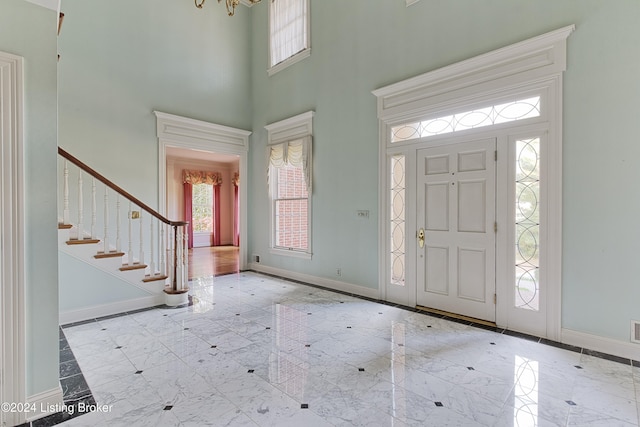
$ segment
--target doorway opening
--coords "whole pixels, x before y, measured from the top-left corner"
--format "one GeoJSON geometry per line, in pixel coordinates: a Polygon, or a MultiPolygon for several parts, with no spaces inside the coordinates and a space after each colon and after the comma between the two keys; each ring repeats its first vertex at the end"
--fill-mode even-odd
{"type": "MultiPolygon", "coordinates": [[[[184,211],[183,170],[200,170],[216,174],[216,183],[220,185],[220,201],[219,232],[218,241],[211,237],[212,245],[203,245],[207,251],[197,251],[194,258],[194,250],[199,248],[190,249],[190,258],[196,266],[206,264],[207,270],[213,273],[244,270],[247,263],[247,241],[246,237],[247,223],[247,190],[248,139],[252,132],[155,111],[157,119],[157,132],[159,144],[159,206],[163,214],[172,213],[174,217],[183,217],[184,211]],[[222,209],[223,202],[227,209],[222,209]]],[[[190,276],[203,274],[201,266],[192,271],[190,266],[190,276]]],[[[214,229],[216,221],[214,216],[214,229]]]]}

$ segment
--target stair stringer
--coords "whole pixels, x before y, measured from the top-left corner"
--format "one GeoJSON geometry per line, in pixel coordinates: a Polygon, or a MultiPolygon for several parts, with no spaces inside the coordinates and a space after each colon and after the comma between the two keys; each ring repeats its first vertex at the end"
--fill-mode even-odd
{"type": "MultiPolygon", "coordinates": [[[[168,279],[149,282],[143,282],[145,274],[149,274],[149,268],[126,271],[120,271],[119,269],[127,259],[127,253],[122,257],[95,259],[94,255],[103,250],[103,242],[97,243],[70,245],[66,244],[69,234],[69,230],[58,230],[58,245],[59,251],[66,253],[103,271],[129,283],[133,286],[146,291],[152,294],[160,294],[168,284],[168,279]]],[[[135,258],[132,262],[138,262],[135,258]]]]}

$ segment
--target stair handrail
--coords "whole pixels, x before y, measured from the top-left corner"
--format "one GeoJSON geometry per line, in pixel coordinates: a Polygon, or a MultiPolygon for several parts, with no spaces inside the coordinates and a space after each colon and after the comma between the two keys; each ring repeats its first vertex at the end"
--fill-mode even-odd
{"type": "Polygon", "coordinates": [[[162,222],[174,228],[174,248],[173,279],[171,285],[172,291],[178,293],[183,291],[178,290],[177,283],[177,264],[178,260],[177,239],[177,231],[178,227],[186,227],[190,223],[187,221],[176,221],[170,220],[113,182],[62,148],[58,146],[58,154],[87,173],[91,176],[110,188],[162,222]]]}
{"type": "Polygon", "coordinates": [[[159,220],[170,226],[176,227],[189,225],[189,223],[185,221],[173,221],[168,219],[149,206],[138,199],[119,186],[90,167],[83,162],[60,147],[58,147],[58,154],[72,163],[84,171],[124,197],[159,220]]]}

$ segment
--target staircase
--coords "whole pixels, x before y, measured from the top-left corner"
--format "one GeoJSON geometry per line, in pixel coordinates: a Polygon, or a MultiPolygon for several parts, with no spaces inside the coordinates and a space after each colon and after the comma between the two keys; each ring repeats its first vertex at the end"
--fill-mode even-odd
{"type": "MultiPolygon", "coordinates": [[[[125,282],[136,288],[138,293],[155,297],[144,300],[152,304],[162,301],[168,305],[178,305],[186,302],[188,289],[187,222],[169,220],[61,148],[58,148],[62,175],[59,206],[63,209],[58,223],[59,251],[70,257],[65,265],[77,265],[79,261],[92,267],[69,268],[85,272],[95,270],[97,275],[113,278],[114,282],[125,282]]],[[[108,311],[117,310],[118,304],[113,304],[100,308],[101,303],[88,297],[85,301],[74,296],[74,300],[79,299],[74,310],[92,316],[114,314],[108,311]]],[[[73,272],[61,271],[61,277],[75,277],[73,272]]],[[[78,277],[78,281],[91,282],[92,277],[78,277]]],[[[83,320],[76,315],[69,320],[83,320]]],[[[61,291],[61,308],[65,302],[61,291]]],[[[122,307],[133,307],[125,303],[122,307]]],[[[67,284],[61,282],[61,288],[67,284]]]]}

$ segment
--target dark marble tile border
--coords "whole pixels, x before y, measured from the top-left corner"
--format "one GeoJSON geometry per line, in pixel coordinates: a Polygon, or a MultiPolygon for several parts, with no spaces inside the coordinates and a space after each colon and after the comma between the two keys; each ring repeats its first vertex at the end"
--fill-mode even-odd
{"type": "MultiPolygon", "coordinates": [[[[66,409],[61,412],[54,413],[22,425],[19,427],[47,427],[59,424],[87,413],[80,410],[97,404],[71,349],[61,326],[59,329],[59,347],[60,351],[59,366],[59,374],[60,384],[63,391],[63,403],[66,409]]],[[[94,319],[84,322],[77,322],[65,326],[67,327],[90,323],[97,321],[94,319]]]]}
{"type": "Polygon", "coordinates": [[[299,280],[291,279],[278,275],[261,272],[254,270],[244,270],[239,273],[241,276],[243,272],[249,272],[279,279],[336,293],[370,301],[394,307],[413,312],[421,313],[425,315],[467,325],[501,334],[515,337],[542,344],[612,361],[631,366],[640,367],[640,361],[621,357],[566,344],[531,335],[479,323],[447,316],[422,310],[416,308],[388,302],[358,295],[353,293],[333,289],[318,285],[307,283],[299,280]]]}
{"type": "Polygon", "coordinates": [[[150,307],[143,308],[110,315],[103,316],[82,321],[65,324],[59,327],[66,329],[67,328],[89,324],[103,320],[107,320],[122,317],[128,315],[134,314],[161,308],[173,308],[163,304],[150,307]]]}

